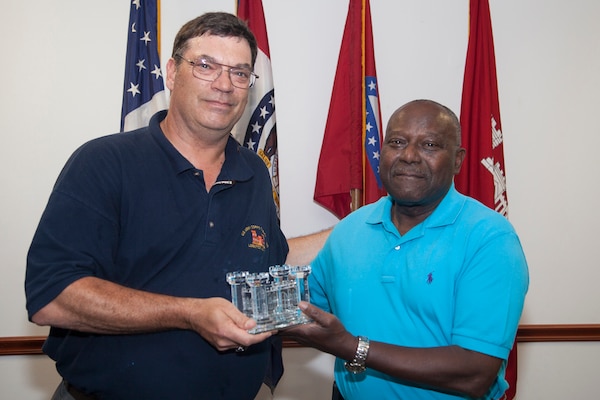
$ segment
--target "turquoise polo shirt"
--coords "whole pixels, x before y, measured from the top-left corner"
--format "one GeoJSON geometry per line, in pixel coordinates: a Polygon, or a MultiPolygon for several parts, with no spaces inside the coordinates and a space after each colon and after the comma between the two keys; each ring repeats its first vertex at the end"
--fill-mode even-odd
{"type": "MultiPolygon", "coordinates": [[[[514,229],[507,219],[473,199],[460,194],[452,186],[436,210],[425,220],[404,235],[399,234],[391,219],[392,198],[385,197],[354,212],[337,224],[324,247],[312,264],[313,271],[309,278],[312,303],[336,315],[352,334],[366,336],[375,341],[416,348],[456,345],[506,360],[513,344],[528,286],[528,268],[522,248],[514,229]]],[[[456,399],[460,397],[409,386],[389,376],[370,369],[365,374],[352,375],[343,368],[343,360],[337,359],[335,367],[335,378],[343,396],[350,399],[396,398],[409,399],[456,399]]],[[[507,388],[503,367],[489,395],[498,397],[507,388]]]]}

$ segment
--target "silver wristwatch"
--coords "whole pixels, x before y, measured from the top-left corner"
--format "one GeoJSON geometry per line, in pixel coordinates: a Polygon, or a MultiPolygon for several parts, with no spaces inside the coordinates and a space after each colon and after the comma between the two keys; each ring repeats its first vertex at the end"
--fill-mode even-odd
{"type": "Polygon", "coordinates": [[[366,359],[368,354],[369,348],[369,338],[362,336],[358,336],[358,344],[355,356],[354,356],[353,360],[344,362],[345,368],[350,372],[354,374],[358,374],[364,372],[366,369],[366,359]]]}

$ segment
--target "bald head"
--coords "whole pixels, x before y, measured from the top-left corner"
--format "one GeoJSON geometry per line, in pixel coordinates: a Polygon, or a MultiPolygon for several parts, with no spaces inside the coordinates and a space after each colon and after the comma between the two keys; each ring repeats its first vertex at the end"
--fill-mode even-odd
{"type": "MultiPolygon", "coordinates": [[[[456,140],[456,145],[461,146],[461,128],[459,119],[453,111],[447,107],[435,101],[426,99],[417,99],[409,102],[396,109],[390,118],[390,122],[394,119],[399,118],[402,114],[415,115],[415,113],[427,113],[430,118],[434,118],[441,122],[445,122],[448,128],[453,134],[456,140]]],[[[391,124],[388,123],[388,131],[391,124]]]]}
{"type": "Polygon", "coordinates": [[[386,135],[382,147],[380,161],[380,175],[383,185],[395,201],[395,205],[404,209],[412,208],[425,215],[433,210],[451,187],[454,175],[458,174],[466,151],[460,147],[460,138],[461,132],[459,120],[451,110],[436,102],[429,100],[414,100],[400,107],[390,117],[386,130],[386,135]]]}

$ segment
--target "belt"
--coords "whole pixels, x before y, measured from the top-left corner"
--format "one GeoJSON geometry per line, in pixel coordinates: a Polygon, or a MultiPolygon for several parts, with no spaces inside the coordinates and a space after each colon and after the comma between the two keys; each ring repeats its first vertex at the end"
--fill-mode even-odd
{"type": "Polygon", "coordinates": [[[77,388],[66,381],[64,381],[65,386],[68,393],[76,400],[99,400],[96,396],[89,394],[86,393],[77,388]]]}

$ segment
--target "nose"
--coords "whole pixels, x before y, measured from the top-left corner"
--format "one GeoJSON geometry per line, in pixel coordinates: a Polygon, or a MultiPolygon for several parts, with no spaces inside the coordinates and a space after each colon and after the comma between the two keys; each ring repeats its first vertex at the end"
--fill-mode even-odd
{"type": "Polygon", "coordinates": [[[230,74],[228,69],[222,66],[220,71],[216,79],[211,84],[219,90],[228,92],[233,91],[234,87],[231,80],[230,74]]]}
{"type": "Polygon", "coordinates": [[[411,143],[410,143],[405,147],[399,151],[399,158],[408,163],[415,163],[420,161],[420,152],[417,144],[411,143]]]}

